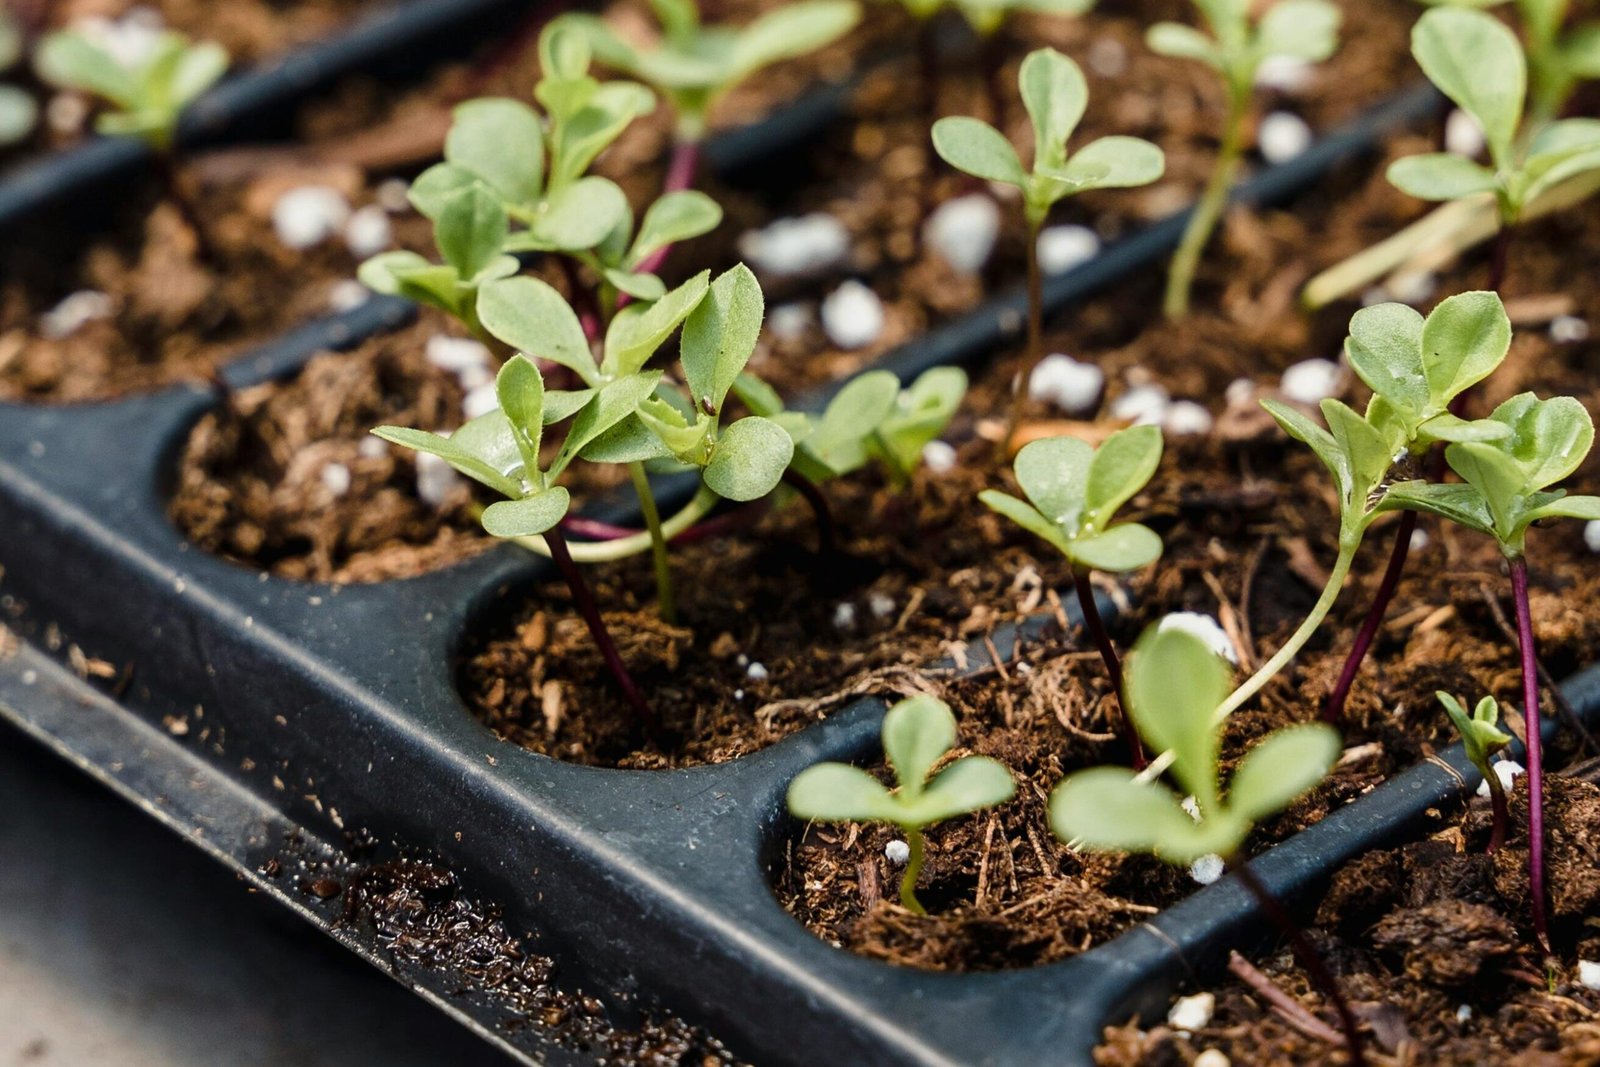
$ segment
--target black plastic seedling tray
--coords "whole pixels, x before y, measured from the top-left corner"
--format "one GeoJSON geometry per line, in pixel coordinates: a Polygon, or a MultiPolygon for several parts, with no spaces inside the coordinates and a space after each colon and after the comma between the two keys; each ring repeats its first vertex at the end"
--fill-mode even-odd
{"type": "MultiPolygon", "coordinates": [[[[0,716],[73,761],[524,1062],[584,1063],[604,1053],[551,1040],[535,1020],[508,1018],[503,1000],[446,972],[399,968],[369,929],[281,877],[279,858],[349,870],[340,845],[349,829],[430,854],[503,909],[512,929],[530,929],[570,981],[618,1006],[664,1007],[708,1028],[742,1057],[764,1064],[1086,1064],[1103,1025],[1158,1010],[1171,990],[1266,932],[1251,899],[1229,878],[1201,891],[1110,943],[1058,964],[1007,973],[948,975],[893,968],[836,950],[808,933],[775,902],[768,871],[792,830],[781,796],[797,771],[822,758],[860,760],[874,755],[883,703],[867,698],[771,748],[724,765],[657,773],[572,766],[499,742],[464,710],[451,671],[463,637],[515,593],[546,577],[544,563],[508,546],[416,580],[343,587],[282,581],[190,549],[165,516],[166,491],[186,432],[216,399],[200,387],[179,386],[151,395],[80,407],[0,406],[0,591],[27,631],[54,645],[54,633],[134,674],[115,699],[88,685],[32,643],[0,651],[0,716]]],[[[1426,814],[1477,784],[1461,752],[1452,750],[1399,776],[1255,861],[1261,879],[1289,899],[1308,893],[1349,857],[1414,831],[1426,814]]],[[[1435,105],[1430,93],[1409,93],[1291,163],[1255,176],[1242,192],[1254,201],[1284,199],[1435,105]]],[[[321,348],[346,346],[396,324],[408,311],[400,301],[376,300],[245,356],[226,372],[236,384],[288,374],[321,348]]],[[[934,364],[974,361],[1018,332],[1021,301],[1008,294],[886,358],[903,375],[934,364]]],[[[1167,220],[1113,246],[1094,262],[1050,282],[1049,301],[1056,310],[1155,262],[1176,240],[1182,220],[1167,220]]],[[[1600,671],[1569,682],[1566,696],[1586,720],[1600,715],[1600,671]]],[[[765,151],[786,142],[782,117],[743,138],[765,151]]],[[[1009,656],[1020,634],[996,634],[997,655],[1009,656]]],[[[482,13],[498,5],[480,0],[459,8],[482,13]]]]}

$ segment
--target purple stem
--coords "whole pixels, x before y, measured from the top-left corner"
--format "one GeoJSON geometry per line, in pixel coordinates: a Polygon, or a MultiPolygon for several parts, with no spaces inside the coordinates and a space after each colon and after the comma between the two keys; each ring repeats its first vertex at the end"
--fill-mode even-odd
{"type": "MultiPolygon", "coordinates": [[[[663,194],[690,189],[694,185],[700,157],[701,143],[698,139],[684,139],[675,142],[662,188],[663,194]]],[[[635,273],[655,273],[663,264],[674,246],[669,244],[657,250],[640,262],[635,269],[635,273]]],[[[632,301],[628,293],[619,293],[617,301],[618,310],[632,301]]]]}
{"type": "Polygon", "coordinates": [[[594,598],[580,568],[572,558],[564,537],[557,526],[545,532],[544,538],[573,595],[574,602],[620,691],[639,722],[650,736],[658,739],[661,734],[659,721],[653,710],[644,699],[628,671],[605,625],[594,598]]]}
{"type": "Polygon", "coordinates": [[[1548,957],[1551,953],[1545,898],[1544,833],[1544,802],[1541,723],[1536,652],[1529,604],[1527,567],[1525,559],[1519,557],[1510,563],[1522,670],[1527,762],[1526,773],[1529,803],[1529,874],[1532,920],[1539,948],[1548,957]]]}
{"type": "Polygon", "coordinates": [[[1141,771],[1147,766],[1147,759],[1138,734],[1122,702],[1123,677],[1119,657],[1099,613],[1088,574],[1074,570],[1074,585],[1086,629],[1095,641],[1116,695],[1119,706],[1122,733],[1130,749],[1134,768],[1141,771]]]}
{"type": "Polygon", "coordinates": [[[819,554],[830,555],[835,552],[837,544],[836,528],[829,503],[817,485],[804,476],[790,468],[784,471],[782,480],[801,495],[812,509],[818,526],[819,542],[819,554]]]}
{"type": "Polygon", "coordinates": [[[1330,693],[1325,704],[1322,717],[1325,722],[1338,725],[1343,722],[1347,700],[1355,679],[1375,637],[1395,593],[1406,563],[1413,534],[1417,524],[1417,512],[1403,511],[1398,524],[1394,546],[1387,566],[1368,613],[1357,635],[1334,688],[1330,693]]]}
{"type": "MultiPolygon", "coordinates": [[[[710,518],[691,526],[668,540],[671,544],[688,544],[717,537],[751,524],[763,514],[770,505],[766,498],[721,515],[710,518]]],[[[585,541],[596,542],[612,541],[640,535],[643,531],[580,516],[569,516],[560,521],[562,530],[585,541]]]]}

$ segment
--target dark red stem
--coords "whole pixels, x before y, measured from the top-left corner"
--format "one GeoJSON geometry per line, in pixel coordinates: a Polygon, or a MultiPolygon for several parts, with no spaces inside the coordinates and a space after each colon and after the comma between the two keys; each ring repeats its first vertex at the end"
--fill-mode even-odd
{"type": "Polygon", "coordinates": [[[1389,561],[1368,613],[1349,652],[1335,686],[1328,696],[1323,712],[1323,721],[1337,725],[1342,723],[1350,691],[1396,591],[1405,566],[1418,517],[1415,511],[1403,511],[1397,527],[1396,537],[1389,561]]]}
{"type": "Polygon", "coordinates": [[[1519,640],[1526,730],[1526,772],[1529,806],[1529,875],[1532,919],[1538,946],[1547,957],[1551,952],[1545,901],[1544,830],[1544,802],[1541,723],[1537,662],[1529,601],[1526,559],[1518,558],[1511,562],[1511,575],[1519,640]]]}
{"type": "Polygon", "coordinates": [[[581,327],[587,340],[592,342],[601,336],[601,320],[592,289],[582,284],[576,262],[569,258],[559,257],[571,296],[570,303],[578,315],[581,327]]]}
{"type": "Polygon", "coordinates": [[[782,480],[805,499],[813,512],[818,526],[819,542],[819,553],[829,556],[835,552],[837,544],[836,528],[829,503],[817,485],[791,468],[785,470],[782,480]]]}
{"type": "Polygon", "coordinates": [[[1335,1008],[1345,1035],[1350,1062],[1355,1067],[1364,1067],[1366,1062],[1362,1040],[1356,1019],[1338,984],[1321,955],[1275,895],[1260,880],[1248,862],[1232,865],[1233,871],[1256,900],[1267,917],[1285,935],[1302,967],[1335,1008]]]}
{"type": "MultiPolygon", "coordinates": [[[[701,151],[701,142],[697,139],[683,139],[675,142],[662,188],[663,194],[690,189],[694,187],[701,151]]],[[[654,273],[663,265],[673,247],[669,244],[655,251],[639,263],[634,269],[636,273],[654,273]]],[[[617,308],[625,307],[633,299],[626,293],[620,293],[617,302],[617,308]]]]}
{"type": "MultiPolygon", "coordinates": [[[[693,525],[668,540],[674,544],[688,544],[717,537],[752,524],[770,507],[769,500],[763,499],[693,525]]],[[[612,541],[642,535],[645,531],[578,516],[569,516],[560,522],[563,532],[591,542],[612,541]]]]}
{"type": "Polygon", "coordinates": [[[1087,574],[1074,571],[1074,585],[1086,629],[1095,642],[1114,690],[1120,711],[1122,733],[1130,749],[1134,768],[1143,771],[1148,764],[1140,738],[1122,702],[1123,679],[1120,660],[1098,610],[1092,586],[1087,574]]]}
{"type": "Polygon", "coordinates": [[[1490,839],[1485,848],[1485,855],[1492,855],[1503,845],[1506,837],[1509,820],[1508,805],[1504,787],[1501,783],[1499,775],[1493,771],[1494,766],[1491,762],[1490,768],[1491,772],[1486,779],[1490,793],[1492,812],[1492,827],[1490,839]]]}
{"type": "Polygon", "coordinates": [[[628,671],[605,625],[594,598],[581,569],[573,559],[565,539],[558,527],[544,533],[545,540],[572,593],[575,606],[583,619],[617,686],[642,727],[653,738],[660,737],[660,724],[653,710],[644,699],[628,671]]]}

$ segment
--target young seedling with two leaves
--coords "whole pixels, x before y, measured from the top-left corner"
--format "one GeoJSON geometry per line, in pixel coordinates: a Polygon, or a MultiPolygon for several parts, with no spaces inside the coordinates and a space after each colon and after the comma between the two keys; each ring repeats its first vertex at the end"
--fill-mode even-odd
{"type": "MultiPolygon", "coordinates": [[[[1514,4],[1523,32],[1530,79],[1528,123],[1534,129],[1557,117],[1580,81],[1600,78],[1600,22],[1588,21],[1568,30],[1572,0],[1515,0],[1514,4]]],[[[1503,6],[1507,0],[1422,0],[1432,6],[1485,9],[1503,6]]]]}
{"type": "Polygon", "coordinates": [[[788,810],[797,818],[822,821],[880,822],[900,827],[910,849],[900,887],[901,906],[918,915],[927,914],[914,892],[925,860],[924,830],[933,824],[1006,802],[1015,794],[1015,782],[1009,770],[993,758],[973,755],[952,760],[930,778],[934,766],[957,742],[957,723],[948,705],[933,697],[919,696],[900,701],[887,711],[882,724],[882,747],[899,786],[892,791],[866,772],[848,764],[824,762],[803,770],[791,783],[787,796],[788,810]]]}
{"type": "Polygon", "coordinates": [[[1494,755],[1511,744],[1513,738],[1499,728],[1499,710],[1497,701],[1491,696],[1483,697],[1470,714],[1454,696],[1442,691],[1435,693],[1462,738],[1464,749],[1469,760],[1480,773],[1491,798],[1493,825],[1490,839],[1485,849],[1486,854],[1493,854],[1503,845],[1509,827],[1509,814],[1505,788],[1492,762],[1494,755]]]}
{"type": "Polygon", "coordinates": [[[1246,125],[1258,70],[1266,59],[1280,57],[1320,63],[1336,51],[1341,12],[1326,0],[1279,0],[1263,9],[1251,0],[1194,0],[1210,33],[1180,23],[1164,22],[1149,28],[1146,43],[1158,54],[1203,62],[1222,75],[1227,101],[1220,148],[1209,182],[1191,214],[1171,264],[1163,309],[1168,318],[1181,318],[1188,313],[1191,291],[1199,261],[1225,209],[1245,145],[1246,125]]]}
{"type": "MultiPolygon", "coordinates": [[[[1071,563],[1076,593],[1085,625],[1095,641],[1115,692],[1122,692],[1122,670],[1117,654],[1097,608],[1089,575],[1094,571],[1122,573],[1144,568],[1161,556],[1162,542],[1157,534],[1137,522],[1114,523],[1115,513],[1147,484],[1159,465],[1163,449],[1162,432],[1153,426],[1137,426],[1113,433],[1097,449],[1073,437],[1041,439],[1022,447],[1013,470],[1028,502],[996,490],[985,490],[978,495],[982,503],[1053,545],[1071,563]]],[[[1137,730],[1124,707],[1122,717],[1123,731],[1137,768],[1146,763],[1137,730]]]]}
{"type": "Polygon", "coordinates": [[[36,52],[36,66],[42,78],[51,84],[99,96],[113,107],[96,118],[96,129],[104,135],[137,137],[150,146],[172,199],[195,238],[202,259],[214,259],[199,215],[180,178],[175,160],[177,128],[184,108],[215,84],[227,71],[230,56],[216,42],[193,42],[176,31],[164,31],[154,37],[145,53],[129,60],[121,58],[80,30],[64,30],[45,36],[36,52]]]}
{"type": "Polygon", "coordinates": [[[1488,287],[1498,291],[1504,287],[1510,237],[1532,203],[1569,181],[1600,170],[1600,119],[1571,119],[1549,122],[1524,114],[1528,72],[1521,44],[1506,26],[1486,12],[1459,8],[1439,8],[1426,12],[1413,30],[1412,52],[1431,81],[1483,128],[1489,152],[1490,167],[1451,153],[1432,153],[1398,160],[1388,169],[1389,180],[1407,194],[1429,201],[1455,201],[1494,198],[1499,222],[1488,287]]]}
{"type": "Polygon", "coordinates": [[[1063,199],[1089,190],[1142,186],[1160,179],[1166,162],[1160,148],[1138,138],[1115,136],[1102,137],[1070,153],[1066,144],[1081,121],[1088,105],[1087,82],[1075,61],[1048,47],[1028,54],[1021,66],[1017,82],[1036,137],[1032,170],[1025,169],[1017,152],[999,130],[974,117],[941,118],[932,128],[933,147],[947,163],[974,177],[1013,186],[1021,190],[1027,228],[1028,330],[1024,366],[1014,386],[1007,440],[1016,429],[1028,377],[1042,355],[1043,292],[1037,249],[1039,233],[1052,207],[1063,199]]]}
{"type": "Polygon", "coordinates": [[[576,28],[584,34],[599,62],[647,83],[671,104],[676,116],[675,148],[663,191],[689,188],[693,183],[700,148],[708,128],[711,111],[725,95],[750,76],[775,62],[808,54],[837,40],[858,23],[861,9],[853,0],[800,0],[780,6],[743,27],[703,25],[695,0],[651,0],[651,7],[661,26],[661,38],[645,46],[631,42],[598,16],[575,13],[562,16],[552,25],[576,28]]]}
{"type": "MultiPolygon", "coordinates": [[[[1170,773],[1192,799],[1193,815],[1178,792],[1121,767],[1096,767],[1069,775],[1052,792],[1049,808],[1052,830],[1071,847],[1097,851],[1150,853],[1171,864],[1188,865],[1211,854],[1236,862],[1252,829],[1259,820],[1280,811],[1325,779],[1342,749],[1337,731],[1324,724],[1291,726],[1272,733],[1244,754],[1223,791],[1219,769],[1222,724],[1212,714],[1231,688],[1231,668],[1197,637],[1182,631],[1150,629],[1130,654],[1125,707],[1142,737],[1156,750],[1171,753],[1170,773]]],[[[1321,958],[1281,905],[1245,862],[1232,867],[1271,918],[1291,940],[1302,964],[1338,1008],[1353,1062],[1362,1062],[1360,1032],[1339,988],[1321,958]]]]}
{"type": "Polygon", "coordinates": [[[1388,496],[1399,506],[1430,512],[1494,538],[1509,565],[1516,614],[1523,685],[1530,819],[1529,877],[1533,925],[1541,948],[1548,954],[1550,947],[1545,898],[1541,721],[1537,659],[1528,593],[1527,530],[1536,523],[1561,518],[1600,521],[1600,496],[1572,496],[1551,487],[1573,474],[1586,458],[1595,440],[1592,419],[1581,403],[1570,396],[1541,400],[1526,392],[1503,402],[1488,418],[1509,431],[1498,440],[1454,442],[1446,450],[1447,461],[1466,484],[1400,483],[1390,488],[1388,496]]]}
{"type": "MultiPolygon", "coordinates": [[[[1405,470],[1431,464],[1430,476],[1439,472],[1437,447],[1448,442],[1495,440],[1510,432],[1500,423],[1484,420],[1468,423],[1452,413],[1466,393],[1497,370],[1509,350],[1513,330],[1499,295],[1483,291],[1460,294],[1443,300],[1426,318],[1403,304],[1389,303],[1363,309],[1353,316],[1345,346],[1346,362],[1374,393],[1367,417],[1401,441],[1402,453],[1396,463],[1405,470]]],[[[1322,714],[1326,722],[1341,723],[1349,692],[1386,613],[1406,564],[1418,513],[1408,509],[1400,514],[1389,562],[1322,714]]]]}

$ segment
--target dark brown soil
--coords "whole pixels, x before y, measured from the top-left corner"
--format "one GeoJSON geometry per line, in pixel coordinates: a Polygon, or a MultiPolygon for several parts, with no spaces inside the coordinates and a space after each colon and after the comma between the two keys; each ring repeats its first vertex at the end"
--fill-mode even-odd
{"type": "MultiPolygon", "coordinates": [[[[1341,869],[1317,911],[1312,936],[1364,1023],[1371,1048],[1408,1064],[1453,1065],[1512,1063],[1556,1067],[1600,1062],[1600,994],[1578,982],[1572,959],[1593,959],[1600,945],[1592,926],[1600,900],[1600,789],[1581,779],[1558,776],[1548,780],[1549,869],[1552,933],[1560,959],[1547,979],[1527,921],[1526,834],[1520,828],[1494,857],[1481,854],[1489,826],[1485,800],[1424,841],[1365,855],[1341,869]]],[[[1327,1043],[1307,1035],[1266,1004],[1259,990],[1233,979],[1214,989],[1218,1009],[1208,1025],[1189,1036],[1162,1025],[1109,1027],[1095,1060],[1103,1067],[1190,1063],[1203,1049],[1218,1049],[1236,1064],[1343,1062],[1327,1043]]],[[[1264,975],[1313,1015],[1333,1024],[1333,1012],[1286,950],[1263,961],[1264,975]]],[[[1519,797],[1514,806],[1513,823],[1522,826],[1527,804],[1519,797]]]]}

